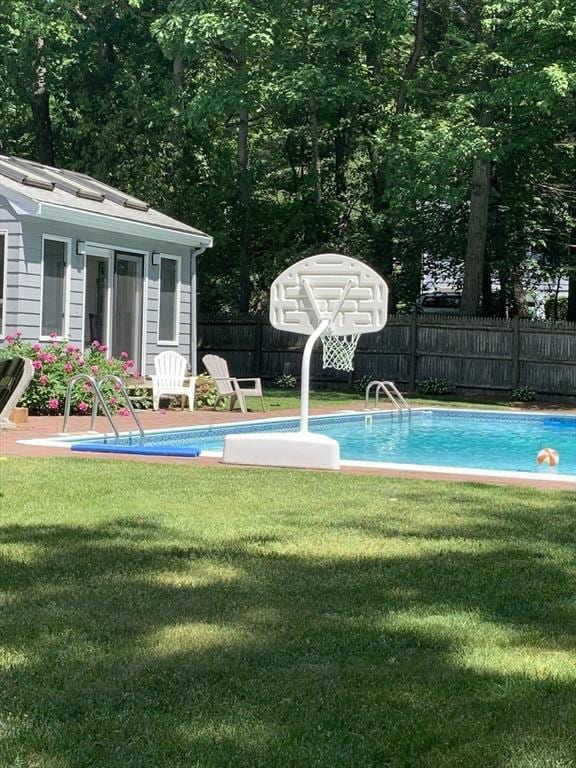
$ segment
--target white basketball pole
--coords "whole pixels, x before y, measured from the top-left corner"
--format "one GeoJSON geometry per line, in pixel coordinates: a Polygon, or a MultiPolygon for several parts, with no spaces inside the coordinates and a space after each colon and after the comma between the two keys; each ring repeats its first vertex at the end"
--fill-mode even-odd
{"type": "Polygon", "coordinates": [[[300,432],[308,432],[309,402],[310,376],[310,365],[311,357],[314,345],[318,339],[330,325],[331,319],[324,319],[309,337],[304,348],[301,375],[301,402],[300,425],[300,432]]]}
{"type": "Polygon", "coordinates": [[[342,306],[353,284],[352,280],[348,281],[337,304],[334,308],[329,318],[323,318],[318,308],[315,298],[307,280],[303,277],[302,282],[311,304],[314,312],[320,323],[307,340],[304,350],[303,355],[301,375],[301,401],[300,432],[308,432],[309,410],[310,368],[311,357],[314,345],[318,339],[330,326],[336,317],[342,306]]]}

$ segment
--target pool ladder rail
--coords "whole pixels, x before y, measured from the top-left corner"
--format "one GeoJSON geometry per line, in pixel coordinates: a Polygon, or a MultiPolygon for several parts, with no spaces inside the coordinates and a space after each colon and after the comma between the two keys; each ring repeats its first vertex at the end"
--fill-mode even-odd
{"type": "Polygon", "coordinates": [[[140,444],[143,445],[145,441],[145,434],[123,382],[119,376],[112,374],[107,374],[99,378],[86,374],[76,374],[69,382],[67,390],[64,412],[64,420],[62,434],[68,434],[68,425],[70,417],[71,398],[73,388],[78,381],[83,380],[90,383],[94,394],[90,426],[90,432],[96,432],[95,427],[99,403],[113,431],[118,442],[120,434],[101,390],[102,385],[108,381],[113,381],[123,397],[127,407],[137,427],[140,437],[140,444]]]}
{"type": "Polygon", "coordinates": [[[371,391],[374,390],[374,410],[379,410],[378,406],[380,393],[383,392],[395,408],[401,418],[406,412],[411,418],[411,409],[408,403],[398,389],[393,381],[385,381],[373,380],[367,385],[365,393],[365,410],[370,410],[369,405],[371,391]]]}

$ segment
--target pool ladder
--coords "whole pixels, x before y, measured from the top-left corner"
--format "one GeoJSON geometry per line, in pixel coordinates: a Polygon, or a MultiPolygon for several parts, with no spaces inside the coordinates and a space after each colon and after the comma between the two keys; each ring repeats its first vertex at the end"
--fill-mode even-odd
{"type": "Polygon", "coordinates": [[[375,380],[370,382],[366,388],[365,395],[365,410],[369,410],[369,403],[371,391],[374,390],[374,409],[378,409],[379,397],[380,393],[383,392],[396,409],[401,418],[406,412],[411,418],[411,409],[408,403],[399,391],[394,382],[390,381],[383,381],[375,380]]]}
{"type": "Polygon", "coordinates": [[[72,393],[73,388],[77,382],[83,380],[89,382],[94,394],[94,398],[91,415],[90,431],[95,432],[95,426],[99,403],[103,412],[111,426],[117,441],[119,440],[120,434],[116,426],[111,412],[102,393],[101,388],[106,381],[113,381],[117,389],[122,395],[136,425],[140,436],[140,445],[144,444],[145,438],[144,431],[123,382],[119,376],[112,374],[106,374],[98,379],[87,374],[78,374],[69,381],[67,391],[64,412],[64,420],[62,434],[68,434],[72,393]]]}

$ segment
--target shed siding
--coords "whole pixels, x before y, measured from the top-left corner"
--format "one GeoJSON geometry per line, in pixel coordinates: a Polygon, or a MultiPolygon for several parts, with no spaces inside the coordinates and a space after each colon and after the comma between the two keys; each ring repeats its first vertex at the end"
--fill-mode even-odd
{"type": "MultiPolygon", "coordinates": [[[[147,282],[144,288],[144,337],[143,372],[152,373],[154,356],[165,349],[175,349],[188,358],[190,354],[190,319],[195,307],[191,307],[190,276],[190,247],[167,243],[163,241],[85,228],[45,220],[33,217],[22,217],[21,222],[0,199],[0,229],[9,230],[8,273],[7,289],[8,299],[7,332],[21,330],[24,340],[37,341],[40,331],[42,235],[65,237],[71,239],[69,302],[69,341],[79,345],[83,345],[84,301],[84,256],[76,254],[78,241],[97,244],[118,250],[144,252],[144,271],[147,282]],[[180,313],[178,347],[158,344],[159,266],[152,266],[150,255],[153,251],[181,258],[180,313]]],[[[139,368],[143,361],[136,361],[139,368]]]]}

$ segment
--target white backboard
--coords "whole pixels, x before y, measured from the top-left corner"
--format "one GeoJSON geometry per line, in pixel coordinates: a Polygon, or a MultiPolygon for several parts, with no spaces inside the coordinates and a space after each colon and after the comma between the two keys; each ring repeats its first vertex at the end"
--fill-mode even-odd
{"type": "Polygon", "coordinates": [[[384,280],[372,269],[358,260],[340,254],[320,254],[302,260],[294,264],[278,276],[272,285],[270,301],[270,320],[273,328],[308,335],[316,329],[322,319],[332,319],[332,324],[328,332],[339,335],[380,331],[387,322],[388,288],[384,280]]]}

